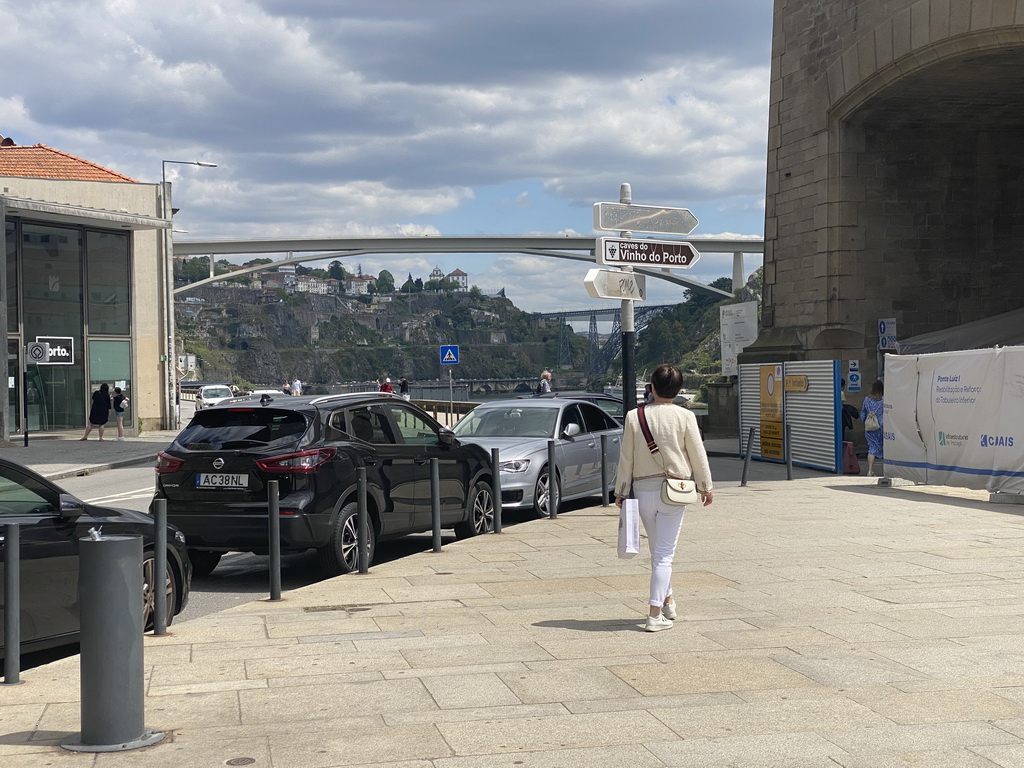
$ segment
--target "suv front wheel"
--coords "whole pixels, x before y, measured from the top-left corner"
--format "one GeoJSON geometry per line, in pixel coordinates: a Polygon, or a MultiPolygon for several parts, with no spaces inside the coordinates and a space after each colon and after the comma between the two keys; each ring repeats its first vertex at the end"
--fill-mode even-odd
{"type": "MultiPolygon", "coordinates": [[[[317,550],[321,566],[328,575],[340,575],[358,571],[358,506],[356,502],[349,502],[339,512],[329,543],[317,550]]],[[[369,523],[367,533],[368,564],[373,562],[375,546],[375,531],[372,523],[369,523]]]]}

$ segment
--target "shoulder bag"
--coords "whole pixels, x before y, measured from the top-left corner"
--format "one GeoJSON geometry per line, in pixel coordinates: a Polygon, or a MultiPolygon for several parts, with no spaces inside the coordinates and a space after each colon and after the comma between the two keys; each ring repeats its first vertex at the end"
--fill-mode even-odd
{"type": "Polygon", "coordinates": [[[872,411],[868,411],[865,421],[865,431],[868,432],[878,431],[880,428],[880,423],[876,414],[872,411]]]}
{"type": "MultiPolygon", "coordinates": [[[[699,497],[696,488],[696,483],[692,480],[677,478],[667,476],[663,482],[661,492],[662,501],[666,504],[676,506],[683,506],[696,503],[699,497]]],[[[664,469],[664,460],[659,450],[648,425],[644,411],[645,406],[640,406],[637,410],[639,424],[648,448],[655,459],[664,469]]]]}

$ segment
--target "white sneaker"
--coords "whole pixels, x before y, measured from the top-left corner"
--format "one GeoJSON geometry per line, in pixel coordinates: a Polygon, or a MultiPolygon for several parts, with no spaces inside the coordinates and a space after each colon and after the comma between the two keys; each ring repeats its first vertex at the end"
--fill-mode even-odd
{"type": "Polygon", "coordinates": [[[663,605],[661,612],[661,615],[670,620],[675,620],[677,616],[676,606],[674,600],[672,603],[663,605]]]}
{"type": "Polygon", "coordinates": [[[655,632],[672,628],[674,623],[661,615],[657,616],[648,616],[645,627],[645,631],[650,632],[655,632]]]}

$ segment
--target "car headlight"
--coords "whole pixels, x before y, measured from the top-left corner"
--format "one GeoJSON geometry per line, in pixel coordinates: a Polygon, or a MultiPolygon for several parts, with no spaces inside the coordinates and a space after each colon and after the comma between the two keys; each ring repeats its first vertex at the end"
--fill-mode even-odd
{"type": "Polygon", "coordinates": [[[521,473],[526,471],[530,465],[530,459],[518,459],[499,463],[499,471],[510,473],[521,473]]]}

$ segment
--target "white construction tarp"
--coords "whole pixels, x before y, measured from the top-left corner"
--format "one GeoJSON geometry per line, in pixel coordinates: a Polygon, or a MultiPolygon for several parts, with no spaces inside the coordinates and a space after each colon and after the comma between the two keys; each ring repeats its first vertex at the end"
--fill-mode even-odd
{"type": "Polygon", "coordinates": [[[916,355],[887,355],[885,360],[884,433],[884,462],[886,475],[935,485],[945,485],[1024,494],[1024,347],[1006,347],[916,355]]]}

